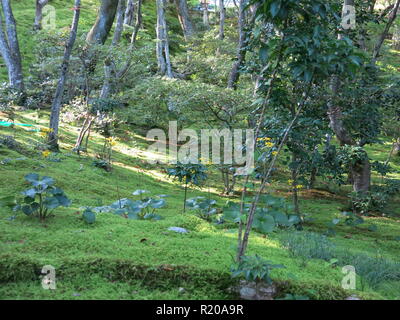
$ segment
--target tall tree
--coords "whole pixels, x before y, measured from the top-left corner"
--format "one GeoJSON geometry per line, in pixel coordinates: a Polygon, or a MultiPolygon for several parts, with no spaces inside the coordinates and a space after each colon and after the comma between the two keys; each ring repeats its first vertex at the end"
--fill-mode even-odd
{"type": "Polygon", "coordinates": [[[238,32],[239,36],[237,54],[236,60],[233,65],[229,76],[228,83],[228,88],[235,89],[237,88],[237,83],[239,79],[240,73],[240,68],[245,61],[246,51],[245,47],[246,43],[245,20],[246,0],[239,0],[238,27],[238,32]]]}
{"type": "Polygon", "coordinates": [[[119,0],[118,6],[117,9],[117,18],[115,30],[114,35],[112,42],[113,45],[115,45],[119,43],[123,29],[125,12],[125,8],[126,4],[125,1],[127,0],[119,0]]]}
{"type": "Polygon", "coordinates": [[[42,28],[42,20],[43,16],[42,14],[44,6],[46,6],[49,2],[49,0],[36,0],[36,4],[35,19],[33,29],[36,30],[41,30],[42,28]]]}
{"type": "Polygon", "coordinates": [[[133,24],[135,7],[134,2],[134,0],[127,0],[125,13],[124,16],[124,24],[127,25],[132,26],[133,24]]]}
{"type": "Polygon", "coordinates": [[[183,32],[186,41],[192,37],[194,33],[194,28],[190,18],[189,13],[187,2],[186,0],[175,0],[176,8],[177,8],[178,16],[183,32]]]}
{"type": "Polygon", "coordinates": [[[80,0],[75,0],[74,7],[74,12],[70,34],[69,39],[67,43],[65,48],[64,55],[61,67],[61,74],[57,86],[54,98],[51,109],[50,122],[50,130],[48,138],[48,142],[52,150],[59,151],[58,140],[58,135],[60,112],[63,98],[64,88],[67,78],[70,58],[74,44],[76,39],[78,26],[79,22],[80,12],[80,0]]]}
{"type": "Polygon", "coordinates": [[[0,11],[0,53],[3,58],[5,63],[8,70],[8,74],[9,82],[10,87],[15,89],[21,92],[24,92],[24,85],[22,69],[21,57],[17,33],[16,23],[9,0],[1,0],[2,9],[4,16],[5,22],[5,26],[3,26],[2,15],[0,11]]]}
{"type": "Polygon", "coordinates": [[[157,55],[158,67],[160,74],[165,75],[173,79],[173,76],[170,58],[169,49],[169,45],[167,25],[166,21],[165,12],[166,0],[156,0],[157,8],[157,23],[156,30],[157,36],[156,53],[157,55]]]}
{"type": "Polygon", "coordinates": [[[89,32],[86,39],[88,43],[104,44],[108,36],[113,24],[117,10],[119,0],[102,0],[101,3],[97,18],[93,26],[89,32]]]}
{"type": "Polygon", "coordinates": [[[203,22],[204,26],[209,27],[209,17],[208,4],[208,0],[203,0],[203,4],[202,2],[203,8],[203,22]]]}
{"type": "Polygon", "coordinates": [[[380,36],[374,49],[372,61],[374,63],[376,62],[379,56],[382,45],[389,32],[390,28],[395,20],[397,16],[399,10],[400,4],[400,0],[397,0],[391,12],[388,20],[383,31],[380,36]]]}
{"type": "Polygon", "coordinates": [[[226,11],[224,3],[224,0],[219,0],[219,40],[223,40],[224,38],[224,31],[225,17],[226,11]]]}
{"type": "MultiPolygon", "coordinates": [[[[331,128],[342,146],[347,145],[354,146],[356,143],[349,132],[345,125],[343,113],[341,106],[335,103],[335,98],[339,93],[341,82],[337,76],[333,76],[330,84],[332,95],[332,97],[328,104],[328,115],[330,128],[331,128]]],[[[350,175],[353,181],[353,188],[355,192],[359,192],[368,191],[370,187],[371,167],[368,157],[364,157],[366,158],[360,162],[350,165],[350,175]]],[[[354,0],[344,0],[344,9],[355,5],[354,0]]],[[[347,17],[347,11],[343,9],[343,18],[347,17]]],[[[339,35],[339,40],[343,37],[340,33],[339,35]]]]}
{"type": "Polygon", "coordinates": [[[142,0],[137,0],[136,7],[136,15],[134,29],[131,36],[131,47],[134,47],[137,37],[139,30],[142,25],[142,0]]]}

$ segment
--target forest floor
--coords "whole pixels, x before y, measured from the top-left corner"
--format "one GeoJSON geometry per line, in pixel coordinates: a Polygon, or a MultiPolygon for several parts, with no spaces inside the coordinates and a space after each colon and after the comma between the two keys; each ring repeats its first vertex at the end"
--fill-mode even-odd
{"type": "MultiPolygon", "coordinates": [[[[71,151],[80,128],[64,124],[61,129],[61,153],[44,157],[36,146],[43,141],[39,134],[28,127],[1,128],[1,134],[14,137],[20,144],[16,150],[0,148],[0,195],[5,196],[17,194],[26,188],[25,175],[32,172],[53,177],[72,201],[72,207],[59,209],[44,223],[20,213],[13,219],[13,213],[2,208],[0,213],[0,299],[217,299],[236,298],[228,289],[232,284],[230,270],[235,252],[237,231],[234,225],[209,223],[199,218],[189,211],[183,213],[183,186],[167,177],[162,166],[148,164],[143,158],[149,143],[144,137],[122,127],[117,132],[118,140],[113,152],[113,170],[109,172],[93,166],[93,159],[102,147],[104,137],[93,133],[88,146],[90,153],[79,156],[71,151]],[[167,207],[159,210],[164,219],[157,221],[128,220],[109,213],[98,214],[96,222],[90,226],[82,220],[82,207],[106,205],[124,197],[133,198],[131,194],[136,189],[149,190],[152,195],[167,194],[167,207]],[[43,265],[52,265],[56,268],[57,290],[43,290],[38,276],[43,265]],[[186,228],[190,233],[180,234],[167,230],[172,226],[186,228]]],[[[291,255],[280,240],[285,230],[266,235],[252,233],[248,253],[259,255],[276,263],[283,264],[286,268],[273,271],[273,278],[279,285],[282,294],[287,293],[305,295],[313,299],[342,299],[354,293],[363,298],[390,299],[400,298],[400,282],[393,281],[371,286],[359,277],[356,291],[345,291],[341,286],[343,275],[341,267],[319,259],[306,260],[291,255]]],[[[362,254],[398,262],[400,213],[399,200],[392,200],[385,216],[365,217],[366,223],[351,228],[342,222],[336,226],[336,235],[328,238],[336,247],[354,254],[362,254]],[[378,226],[376,231],[369,230],[371,225],[378,226]]],[[[336,191],[334,185],[319,184],[316,189],[300,191],[300,208],[311,218],[304,230],[322,232],[327,230],[326,223],[335,218],[341,218],[341,212],[347,205],[346,190],[336,191]]],[[[188,197],[203,195],[217,200],[220,206],[228,199],[219,195],[222,190],[222,184],[216,172],[210,166],[210,180],[205,187],[190,189],[188,197]]],[[[15,123],[28,123],[44,128],[48,122],[47,114],[25,111],[17,114],[15,123]]],[[[282,174],[268,189],[281,196],[290,197],[287,181],[289,174],[282,174]]],[[[372,159],[386,156],[391,148],[389,143],[367,150],[372,159]]],[[[391,165],[399,169],[400,162],[391,165]]],[[[373,177],[378,183],[379,177],[373,177]]]]}

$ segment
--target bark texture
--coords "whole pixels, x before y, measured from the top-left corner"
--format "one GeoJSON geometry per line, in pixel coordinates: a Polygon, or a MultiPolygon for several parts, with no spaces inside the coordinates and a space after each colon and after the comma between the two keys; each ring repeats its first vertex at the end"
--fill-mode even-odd
{"type": "Polygon", "coordinates": [[[223,40],[225,35],[224,34],[224,30],[226,11],[224,1],[225,0],[219,0],[219,40],[223,40]]]}
{"type": "Polygon", "coordinates": [[[36,30],[41,30],[42,28],[42,21],[43,15],[42,13],[44,6],[48,4],[49,0],[36,0],[36,1],[35,19],[33,29],[36,30]]]}
{"type": "Polygon", "coordinates": [[[11,7],[9,0],[1,0],[2,9],[4,16],[5,26],[2,20],[2,16],[0,12],[0,53],[3,58],[5,63],[8,70],[8,74],[9,82],[10,87],[15,89],[21,92],[24,92],[24,85],[22,69],[21,57],[17,33],[16,23],[11,7]]]}
{"type": "Polygon", "coordinates": [[[392,26],[397,16],[399,10],[400,4],[400,0],[397,0],[391,12],[388,20],[385,26],[384,30],[379,37],[374,49],[372,60],[373,63],[377,63],[376,62],[379,56],[382,45],[388,34],[391,26],[392,26]]]}
{"type": "Polygon", "coordinates": [[[239,38],[238,43],[238,50],[236,60],[233,65],[229,76],[228,83],[228,88],[235,89],[237,88],[237,83],[239,79],[240,74],[239,72],[242,65],[245,59],[246,52],[245,47],[246,38],[245,35],[245,8],[246,0],[240,0],[239,6],[238,27],[239,38]]]}
{"type": "Polygon", "coordinates": [[[57,86],[54,98],[52,105],[50,119],[50,129],[53,130],[49,133],[48,142],[52,150],[59,151],[58,138],[59,120],[64,90],[65,85],[67,78],[70,59],[74,43],[75,43],[79,21],[80,13],[80,0],[75,0],[74,9],[74,13],[69,39],[65,48],[63,60],[61,67],[61,74],[57,86]]]}
{"type": "Polygon", "coordinates": [[[168,35],[166,19],[165,15],[165,11],[166,1],[164,0],[157,0],[157,25],[156,29],[157,37],[156,52],[157,56],[158,68],[161,75],[165,75],[170,78],[174,78],[173,77],[172,69],[170,60],[169,47],[168,35]]]}
{"type": "Polygon", "coordinates": [[[193,36],[194,32],[194,28],[190,18],[189,13],[187,2],[186,0],[175,0],[175,2],[181,27],[186,41],[190,39],[193,36]]]}
{"type": "Polygon", "coordinates": [[[142,0],[138,0],[136,6],[136,17],[135,22],[134,29],[131,36],[131,46],[134,47],[134,45],[135,45],[138,33],[142,25],[142,0]]]}
{"type": "Polygon", "coordinates": [[[134,0],[127,0],[125,13],[124,16],[124,24],[127,25],[132,26],[133,24],[135,7],[134,2],[134,0]]]}
{"type": "Polygon", "coordinates": [[[112,45],[117,45],[120,41],[123,29],[125,12],[126,6],[125,8],[126,3],[124,2],[127,0],[119,0],[117,11],[116,28],[115,26],[114,36],[112,41],[112,45]]]}
{"type": "Polygon", "coordinates": [[[88,43],[93,44],[104,44],[108,36],[114,21],[118,6],[119,0],[102,0],[100,8],[98,14],[97,18],[93,26],[89,32],[86,39],[88,43]]]}
{"type": "Polygon", "coordinates": [[[203,22],[204,26],[209,27],[209,15],[208,6],[208,2],[207,0],[203,0],[203,22]]]}

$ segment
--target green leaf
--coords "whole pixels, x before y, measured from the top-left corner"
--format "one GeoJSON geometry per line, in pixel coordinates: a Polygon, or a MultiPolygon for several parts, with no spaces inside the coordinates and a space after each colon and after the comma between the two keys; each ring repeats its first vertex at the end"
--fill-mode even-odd
{"type": "Polygon", "coordinates": [[[46,208],[51,210],[56,208],[60,206],[60,204],[56,197],[46,197],[43,202],[43,204],[46,208]]]}
{"type": "Polygon", "coordinates": [[[62,206],[66,207],[70,206],[71,202],[65,195],[55,195],[54,198],[56,198],[58,201],[60,206],[62,206]]]}
{"type": "Polygon", "coordinates": [[[260,49],[259,53],[259,57],[261,61],[261,62],[265,64],[267,62],[268,56],[268,47],[264,46],[263,45],[260,49]]]}
{"type": "Polygon", "coordinates": [[[27,216],[31,215],[34,211],[30,205],[23,205],[21,208],[22,212],[27,215],[29,215],[27,216]]]}
{"type": "Polygon", "coordinates": [[[273,18],[277,16],[280,10],[281,6],[281,1],[275,1],[271,4],[270,8],[270,12],[273,18]]]}
{"type": "Polygon", "coordinates": [[[25,180],[26,180],[31,183],[38,181],[39,177],[39,175],[35,173],[31,173],[25,176],[25,180]]]}
{"type": "Polygon", "coordinates": [[[86,209],[83,213],[82,218],[83,216],[84,221],[89,224],[93,224],[95,222],[96,218],[96,217],[95,213],[90,210],[91,209],[86,209]]]}
{"type": "Polygon", "coordinates": [[[146,190],[144,190],[139,189],[135,191],[131,194],[134,195],[139,195],[150,192],[146,190]]]}
{"type": "Polygon", "coordinates": [[[26,196],[27,197],[33,198],[34,199],[36,195],[37,192],[36,191],[34,188],[30,188],[32,189],[28,189],[22,192],[22,194],[26,196]]]}

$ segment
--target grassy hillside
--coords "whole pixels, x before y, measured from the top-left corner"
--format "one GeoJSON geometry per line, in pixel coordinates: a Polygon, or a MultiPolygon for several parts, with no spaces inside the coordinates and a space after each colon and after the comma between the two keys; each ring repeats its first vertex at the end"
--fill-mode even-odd
{"type": "MultiPolygon", "coordinates": [[[[184,185],[167,178],[164,165],[150,165],[145,159],[150,142],[143,136],[143,129],[122,124],[116,131],[117,141],[112,154],[113,170],[109,172],[94,166],[93,161],[102,148],[105,139],[100,134],[92,133],[88,146],[89,153],[78,155],[72,150],[80,128],[77,124],[61,123],[61,153],[46,157],[42,154],[44,141],[39,132],[31,127],[0,127],[0,198],[19,194],[28,187],[23,177],[32,172],[52,177],[72,201],[71,207],[59,209],[45,222],[0,207],[0,299],[229,299],[238,297],[230,288],[235,284],[230,272],[237,243],[237,229],[235,224],[207,222],[194,215],[190,210],[183,214],[184,185]],[[146,189],[153,195],[166,194],[167,206],[157,212],[164,218],[158,221],[129,220],[110,213],[97,213],[96,222],[91,226],[81,218],[85,207],[108,205],[121,198],[136,198],[131,193],[138,189],[146,189]],[[39,278],[43,265],[51,265],[56,268],[57,290],[43,290],[39,278]],[[169,231],[170,226],[186,228],[190,233],[182,234],[169,231]],[[18,144],[6,143],[15,140],[18,144]]],[[[354,227],[346,224],[341,213],[349,207],[350,186],[337,187],[332,181],[327,180],[317,182],[315,189],[299,191],[301,211],[308,217],[304,227],[305,237],[316,232],[323,234],[328,231],[328,223],[337,218],[341,220],[335,228],[336,234],[324,239],[333,247],[330,259],[307,258],[303,255],[314,245],[307,240],[297,253],[290,252],[283,240],[293,234],[293,230],[281,230],[265,235],[254,231],[249,242],[249,254],[257,254],[274,263],[283,264],[285,268],[272,271],[272,276],[279,289],[279,298],[291,293],[306,296],[312,299],[344,299],[353,294],[364,299],[400,299],[399,253],[400,249],[400,198],[393,197],[383,215],[373,214],[364,218],[365,223],[354,227]],[[355,263],[357,267],[357,290],[342,289],[342,266],[355,263]]],[[[34,16],[34,1],[13,0],[12,4],[17,22],[25,74],[29,75],[30,66],[34,61],[35,36],[31,30],[34,16]]],[[[220,195],[223,189],[219,171],[210,165],[208,171],[210,177],[202,188],[190,188],[188,197],[205,196],[216,200],[220,208],[229,200],[239,202],[239,184],[235,195],[229,198],[220,195]]],[[[36,125],[35,129],[48,127],[49,115],[47,111],[22,110],[16,107],[14,122],[36,125]]],[[[290,174],[281,161],[278,165],[280,170],[266,191],[290,200],[292,196],[288,182],[290,174]]],[[[85,0],[82,6],[79,36],[83,38],[94,22],[99,0],[85,0]]],[[[56,9],[57,28],[67,30],[72,18],[72,0],[54,0],[50,2],[56,9]]],[[[366,148],[370,159],[385,161],[391,149],[391,138],[382,137],[383,142],[366,148]]],[[[144,30],[140,36],[154,36],[155,2],[148,0],[144,2],[144,30]]],[[[178,20],[170,7],[168,18],[173,49],[179,51],[180,29],[178,20]]],[[[398,71],[398,52],[392,52],[385,64],[391,77],[398,71]]],[[[399,173],[400,167],[400,159],[392,158],[390,165],[399,173]]],[[[6,81],[6,73],[3,67],[0,73],[0,81],[6,81]]],[[[373,174],[374,184],[381,184],[381,177],[373,174]]],[[[400,179],[400,174],[391,172],[389,178],[400,179]]],[[[0,120],[8,120],[9,114],[0,113],[0,120]]]]}
{"type": "MultiPolygon", "coordinates": [[[[141,160],[141,153],[145,151],[146,143],[143,138],[133,133],[119,132],[121,138],[115,147],[113,158],[114,169],[109,173],[92,165],[93,153],[101,148],[102,136],[94,135],[89,144],[90,154],[79,157],[71,151],[78,128],[65,125],[62,129],[62,154],[45,158],[35,147],[41,140],[40,134],[20,127],[1,129],[1,134],[15,137],[21,144],[17,151],[2,147],[0,173],[2,183],[0,189],[2,196],[15,194],[27,188],[23,178],[29,172],[51,176],[73,201],[71,208],[60,209],[45,224],[19,213],[13,220],[13,213],[1,208],[0,218],[0,279],[3,283],[0,290],[0,298],[33,298],[76,299],[105,298],[109,299],[172,298],[215,299],[235,297],[225,289],[232,283],[229,272],[236,241],[236,231],[231,224],[216,225],[200,219],[190,212],[182,213],[183,188],[166,177],[161,168],[152,167],[141,160]],[[165,219],[153,222],[128,220],[109,213],[99,214],[94,225],[87,225],[81,218],[82,207],[110,204],[120,197],[134,197],[130,194],[137,189],[147,189],[153,194],[167,194],[167,208],[158,211],[165,219]],[[56,266],[59,291],[43,290],[37,277],[42,266],[47,264],[56,266]],[[186,234],[178,234],[167,230],[172,226],[187,228],[190,232],[186,234]],[[185,288],[184,293],[180,293],[179,288],[185,288]]],[[[269,235],[253,234],[250,243],[250,252],[258,254],[276,263],[284,264],[286,268],[272,273],[284,293],[297,293],[320,299],[340,299],[350,294],[340,287],[342,275],[340,268],[331,266],[325,261],[314,259],[305,262],[300,258],[292,257],[279,240],[281,232],[269,235]]],[[[386,259],[397,260],[400,247],[398,225],[399,208],[396,202],[392,218],[382,217],[368,217],[366,224],[355,228],[339,224],[337,235],[331,239],[339,249],[347,249],[356,253],[365,253],[372,257],[381,256],[386,259]],[[376,232],[368,231],[367,227],[373,223],[379,228],[376,232]]],[[[340,215],[340,210],[346,203],[345,198],[319,189],[301,192],[301,208],[315,220],[307,224],[306,230],[324,231],[326,222],[340,215]]],[[[372,289],[367,286],[356,293],[360,296],[379,298],[399,298],[398,283],[386,284],[391,290],[372,289]]],[[[38,118],[35,112],[25,112],[18,115],[16,121],[44,126],[48,123],[46,118],[38,118]]],[[[216,179],[210,183],[213,187],[210,195],[222,205],[226,199],[217,195],[222,186],[216,179]]],[[[284,196],[289,196],[283,179],[270,186],[284,196]]],[[[203,190],[189,190],[189,197],[209,194],[206,186],[203,190]]],[[[372,158],[378,150],[370,149],[372,158]]],[[[382,151],[388,152],[388,147],[382,147],[382,151]]]]}

